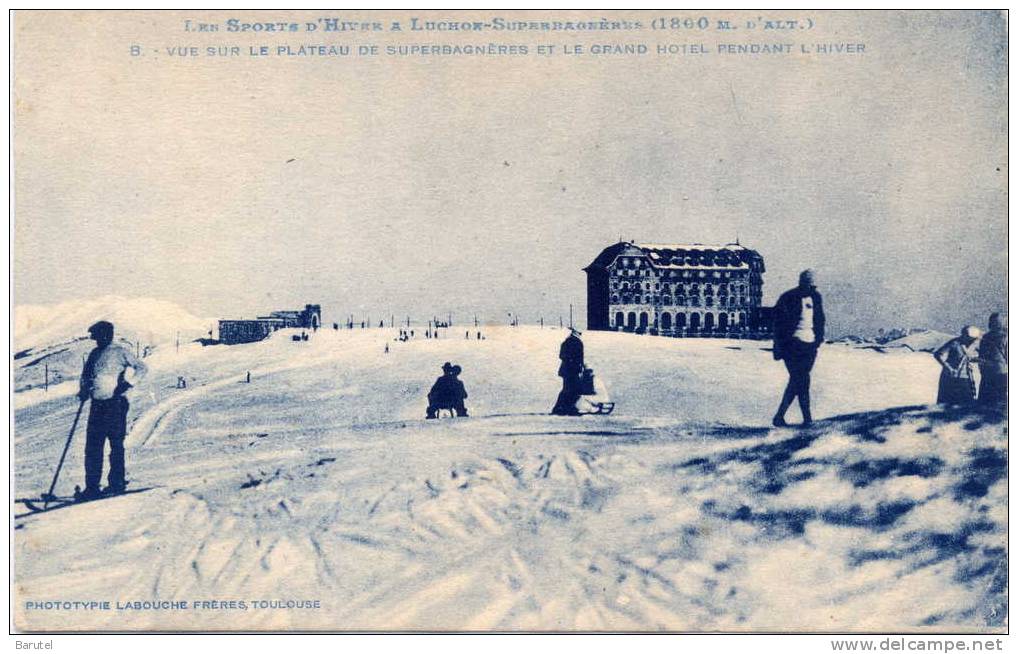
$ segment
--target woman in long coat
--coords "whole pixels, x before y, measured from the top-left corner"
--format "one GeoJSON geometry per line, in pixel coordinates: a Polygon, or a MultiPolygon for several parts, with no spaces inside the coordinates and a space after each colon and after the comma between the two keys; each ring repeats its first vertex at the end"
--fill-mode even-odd
{"type": "Polygon", "coordinates": [[[999,313],[995,313],[990,316],[989,323],[989,330],[980,341],[979,350],[979,360],[982,377],[979,392],[979,402],[987,406],[1006,408],[1008,371],[1007,364],[1007,335],[1005,322],[999,313]]]}

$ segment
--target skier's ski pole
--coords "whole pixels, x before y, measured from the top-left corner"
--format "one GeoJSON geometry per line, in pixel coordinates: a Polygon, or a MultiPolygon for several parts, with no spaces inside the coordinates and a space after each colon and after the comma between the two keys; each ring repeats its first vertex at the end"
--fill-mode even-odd
{"type": "Polygon", "coordinates": [[[53,493],[63,464],[81,415],[85,400],[81,400],[69,433],[67,440],[54,475],[51,485],[47,494],[43,497],[45,509],[51,499],[53,499],[53,493]]]}

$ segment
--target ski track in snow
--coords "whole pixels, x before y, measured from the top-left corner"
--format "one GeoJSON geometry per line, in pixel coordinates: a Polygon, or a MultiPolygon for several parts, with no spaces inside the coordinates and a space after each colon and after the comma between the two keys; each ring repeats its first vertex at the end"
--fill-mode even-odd
{"type": "MultiPolygon", "coordinates": [[[[604,378],[619,408],[615,415],[562,418],[543,415],[557,394],[556,356],[561,330],[488,329],[488,341],[420,340],[381,351],[390,331],[319,332],[310,343],[292,343],[284,332],[264,343],[229,348],[192,346],[150,357],[152,372],[133,400],[127,458],[131,483],[153,490],[18,519],[14,534],[16,599],[198,600],[320,599],[321,610],[44,612],[14,611],[18,627],[113,629],[808,630],[1001,630],[1006,628],[1006,424],[983,415],[928,407],[937,380],[930,356],[826,347],[815,373],[816,414],[831,417],[804,431],[764,427],[784,382],[783,368],[755,341],[680,341],[594,332],[585,336],[589,361],[604,378]],[[472,419],[423,421],[424,397],[444,359],[463,364],[472,419]],[[187,390],[172,388],[181,373],[195,380],[187,390]]],[[[15,409],[16,496],[36,496],[47,487],[77,401],[59,393],[15,409]]],[[[81,481],[83,424],[66,462],[58,493],[81,481]]]]}

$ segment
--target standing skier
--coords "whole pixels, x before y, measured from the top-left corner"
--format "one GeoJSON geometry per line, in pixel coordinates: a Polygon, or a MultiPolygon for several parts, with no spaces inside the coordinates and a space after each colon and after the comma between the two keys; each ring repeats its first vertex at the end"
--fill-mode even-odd
{"type": "Polygon", "coordinates": [[[563,381],[563,385],[552,411],[553,415],[578,415],[576,405],[581,393],[580,383],[582,373],[584,369],[584,346],[580,337],[581,331],[570,328],[570,334],[561,344],[559,357],[561,362],[558,372],[563,381]]]}
{"type": "Polygon", "coordinates": [[[818,349],[824,338],[825,319],[822,298],[815,285],[815,273],[811,270],[805,270],[799,275],[799,286],[782,294],[774,307],[773,356],[775,360],[783,360],[790,377],[777,412],[772,421],[775,426],[781,427],[786,426],[785,415],[793,400],[798,398],[804,425],[809,425],[812,421],[810,402],[810,374],[816,359],[818,349]]]}
{"type": "Polygon", "coordinates": [[[125,394],[147,371],[147,367],[126,348],[113,343],[114,327],[109,321],[99,321],[91,326],[88,331],[97,344],[87,358],[82,372],[78,397],[83,402],[90,399],[91,403],[87,425],[85,451],[85,488],[82,499],[99,498],[105,445],[107,438],[110,443],[108,492],[121,493],[125,488],[124,440],[127,433],[126,419],[130,404],[125,394]]]}

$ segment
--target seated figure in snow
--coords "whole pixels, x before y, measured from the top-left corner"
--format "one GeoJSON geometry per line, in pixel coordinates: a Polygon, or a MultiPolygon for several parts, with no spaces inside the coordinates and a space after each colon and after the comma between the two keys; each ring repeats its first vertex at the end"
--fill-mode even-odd
{"type": "Polygon", "coordinates": [[[589,368],[584,368],[580,383],[580,394],[575,406],[576,412],[580,414],[610,414],[614,408],[614,403],[610,399],[605,385],[599,376],[595,375],[594,371],[589,368]]]}
{"type": "Polygon", "coordinates": [[[433,419],[438,417],[438,412],[443,409],[454,411],[457,417],[467,417],[467,412],[464,401],[467,397],[465,386],[458,376],[462,370],[460,366],[447,362],[442,365],[443,375],[436,380],[428,394],[429,405],[427,409],[426,418],[433,419]]]}

